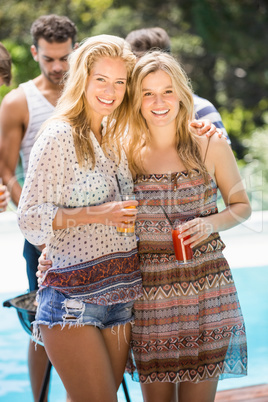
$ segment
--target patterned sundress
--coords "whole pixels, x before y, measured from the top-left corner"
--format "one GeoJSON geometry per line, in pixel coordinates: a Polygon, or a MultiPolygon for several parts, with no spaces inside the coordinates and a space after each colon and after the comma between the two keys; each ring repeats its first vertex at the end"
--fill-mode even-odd
{"type": "Polygon", "coordinates": [[[247,375],[247,349],[245,327],[236,289],[229,266],[222,252],[225,246],[218,233],[213,233],[203,242],[193,249],[193,258],[186,263],[176,263],[172,240],[171,228],[161,208],[163,206],[173,222],[178,219],[184,221],[217,213],[217,186],[208,174],[208,185],[197,169],[189,174],[183,172],[168,174],[151,174],[138,176],[135,182],[134,189],[139,205],[139,211],[136,223],[136,233],[139,238],[139,253],[143,284],[143,297],[135,302],[135,323],[132,330],[132,341],[130,357],[128,364],[128,372],[132,373],[134,380],[138,380],[142,383],[191,381],[195,383],[205,380],[247,375]]]}

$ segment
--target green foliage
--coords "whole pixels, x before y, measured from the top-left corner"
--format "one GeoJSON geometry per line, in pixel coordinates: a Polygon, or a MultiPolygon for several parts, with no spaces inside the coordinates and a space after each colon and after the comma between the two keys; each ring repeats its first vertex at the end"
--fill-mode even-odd
{"type": "Polygon", "coordinates": [[[10,87],[2,86],[0,89],[0,102],[6,93],[12,89],[18,86],[19,83],[24,82],[39,75],[40,71],[37,63],[33,59],[30,52],[30,46],[24,45],[20,45],[13,42],[10,39],[3,41],[3,43],[12,56],[12,81],[10,87]],[[29,71],[31,75],[29,77],[29,71]]]}
{"type": "Polygon", "coordinates": [[[136,29],[136,25],[142,25],[143,20],[142,19],[142,15],[138,12],[134,10],[127,6],[122,7],[118,9],[112,8],[108,10],[103,17],[92,29],[91,34],[93,35],[97,35],[106,33],[123,37],[126,37],[131,30],[136,29]],[[121,23],[126,21],[128,23],[121,23]]]}
{"type": "Polygon", "coordinates": [[[257,162],[262,171],[264,183],[268,182],[266,171],[264,166],[267,155],[263,156],[266,143],[268,116],[268,54],[267,50],[268,36],[268,3],[263,0],[184,0],[93,0],[63,0],[56,2],[52,0],[0,0],[0,39],[6,45],[12,56],[13,62],[13,81],[9,88],[4,87],[0,88],[0,99],[13,87],[39,74],[38,64],[33,61],[30,52],[31,39],[30,28],[33,21],[41,15],[53,13],[67,16],[75,22],[78,28],[78,42],[88,36],[106,33],[124,37],[132,30],[147,27],[159,26],[166,29],[171,38],[172,52],[181,62],[191,79],[195,93],[210,100],[219,110],[232,141],[232,146],[240,166],[248,174],[248,164],[252,170],[257,162]],[[264,146],[256,147],[256,137],[264,146]]]}
{"type": "Polygon", "coordinates": [[[251,196],[251,200],[254,210],[268,210],[268,167],[267,163],[268,159],[268,124],[267,124],[261,128],[257,128],[253,133],[251,137],[243,141],[249,152],[244,156],[247,163],[241,171],[246,180],[248,192],[251,196]]]}

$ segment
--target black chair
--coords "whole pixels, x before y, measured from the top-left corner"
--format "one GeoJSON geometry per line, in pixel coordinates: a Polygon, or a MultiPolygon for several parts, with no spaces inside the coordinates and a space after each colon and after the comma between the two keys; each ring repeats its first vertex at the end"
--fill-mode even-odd
{"type": "MultiPolygon", "coordinates": [[[[31,325],[35,318],[36,308],[34,304],[36,293],[36,291],[32,291],[27,293],[5,301],[3,303],[3,307],[13,307],[16,309],[19,320],[22,326],[27,333],[32,337],[32,329],[31,325]]],[[[47,367],[45,372],[42,386],[38,402],[43,402],[45,397],[50,377],[52,365],[50,361],[48,361],[47,367]]],[[[122,385],[126,401],[127,402],[131,402],[126,382],[123,376],[122,385]]]]}

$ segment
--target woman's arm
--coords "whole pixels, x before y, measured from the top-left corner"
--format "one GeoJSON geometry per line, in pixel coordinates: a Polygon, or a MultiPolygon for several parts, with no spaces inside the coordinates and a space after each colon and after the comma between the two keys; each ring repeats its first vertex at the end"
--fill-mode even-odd
{"type": "Polygon", "coordinates": [[[185,244],[189,244],[193,247],[208,237],[211,233],[223,231],[231,228],[239,224],[248,219],[251,214],[251,209],[248,197],[239,172],[235,158],[231,149],[226,141],[222,141],[215,136],[211,138],[206,158],[206,166],[211,176],[214,177],[222,196],[226,206],[224,210],[217,214],[211,215],[206,217],[194,219],[182,225],[183,234],[181,238],[191,234],[190,240],[184,240],[185,244]]]}
{"type": "Polygon", "coordinates": [[[45,131],[36,141],[31,151],[29,162],[28,170],[20,198],[17,212],[18,216],[18,224],[25,238],[31,243],[36,245],[45,244],[53,235],[52,223],[61,202],[61,198],[64,185],[64,161],[65,157],[62,145],[58,137],[54,136],[52,131],[45,131]]]}
{"type": "Polygon", "coordinates": [[[57,212],[53,221],[53,230],[66,229],[64,228],[72,227],[94,223],[99,223],[104,225],[115,226],[120,223],[132,223],[136,220],[137,209],[135,208],[127,209],[127,207],[133,206],[137,207],[138,202],[134,200],[128,200],[130,201],[114,202],[109,202],[96,206],[76,208],[58,208],[57,212]]]}

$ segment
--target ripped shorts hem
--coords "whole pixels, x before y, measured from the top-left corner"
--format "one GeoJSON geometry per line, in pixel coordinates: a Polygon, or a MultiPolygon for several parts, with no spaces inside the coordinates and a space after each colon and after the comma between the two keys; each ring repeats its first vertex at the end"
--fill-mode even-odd
{"type": "Polygon", "coordinates": [[[43,342],[40,330],[40,325],[48,326],[48,328],[52,328],[57,325],[60,325],[62,329],[68,326],[68,328],[76,327],[82,327],[88,325],[94,326],[102,330],[107,328],[111,328],[113,332],[113,328],[119,326],[124,326],[129,323],[131,324],[131,328],[134,324],[134,319],[132,316],[130,319],[124,320],[115,324],[108,324],[102,327],[96,322],[88,321],[90,322],[78,322],[74,320],[75,321],[64,322],[60,321],[51,323],[46,321],[41,320],[35,321],[32,323],[33,327],[32,335],[32,339],[35,343],[42,344],[43,346],[43,342]]]}

